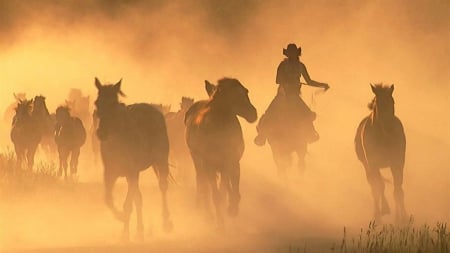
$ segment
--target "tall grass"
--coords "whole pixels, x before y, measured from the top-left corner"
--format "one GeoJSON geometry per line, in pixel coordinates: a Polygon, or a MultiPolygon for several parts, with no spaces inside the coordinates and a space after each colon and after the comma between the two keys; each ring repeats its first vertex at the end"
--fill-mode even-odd
{"type": "Polygon", "coordinates": [[[371,222],[367,230],[361,229],[360,234],[355,238],[347,239],[347,233],[344,227],[344,235],[340,245],[334,245],[331,249],[332,252],[347,253],[430,253],[446,253],[450,252],[450,234],[447,228],[447,224],[438,222],[433,228],[426,224],[418,227],[414,226],[414,221],[411,216],[408,225],[400,226],[389,225],[377,226],[375,222],[371,222]]]}
{"type": "Polygon", "coordinates": [[[56,164],[52,162],[48,162],[40,161],[36,163],[32,171],[28,170],[17,165],[15,155],[13,151],[8,149],[0,154],[0,195],[8,195],[14,193],[23,193],[33,191],[37,188],[51,186],[55,185],[58,181],[56,164]]]}

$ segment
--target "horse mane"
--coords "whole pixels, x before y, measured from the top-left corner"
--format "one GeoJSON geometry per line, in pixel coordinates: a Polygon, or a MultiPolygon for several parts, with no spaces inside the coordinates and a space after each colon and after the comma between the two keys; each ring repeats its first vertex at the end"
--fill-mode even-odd
{"type": "Polygon", "coordinates": [[[30,100],[24,99],[26,100],[19,100],[19,104],[18,102],[16,109],[15,107],[16,112],[18,112],[24,110],[29,114],[31,113],[32,109],[32,101],[34,100],[30,100]]]}

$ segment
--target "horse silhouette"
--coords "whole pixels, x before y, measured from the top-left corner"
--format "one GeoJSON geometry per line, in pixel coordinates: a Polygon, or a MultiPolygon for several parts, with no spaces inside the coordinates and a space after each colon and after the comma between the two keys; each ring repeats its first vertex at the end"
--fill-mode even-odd
{"type": "Polygon", "coordinates": [[[239,181],[240,183],[240,160],[244,151],[244,143],[242,130],[237,116],[241,116],[251,123],[257,121],[257,113],[248,96],[248,90],[236,79],[224,78],[219,80],[217,86],[205,81],[207,91],[210,95],[210,99],[196,102],[189,109],[186,114],[185,122],[186,126],[186,139],[194,164],[196,171],[196,175],[198,196],[200,203],[208,203],[208,193],[210,188],[212,191],[212,196],[216,211],[216,217],[219,228],[224,227],[224,221],[222,211],[222,192],[227,193],[229,200],[228,214],[232,216],[237,215],[240,198],[239,181]],[[220,183],[217,182],[217,175],[220,175],[220,183]]]}
{"type": "Polygon", "coordinates": [[[180,109],[176,112],[170,112],[165,115],[170,146],[170,160],[174,163],[177,170],[182,180],[187,181],[189,177],[189,169],[193,170],[193,166],[189,151],[185,139],[185,127],[184,123],[185,115],[187,111],[194,102],[194,99],[186,97],[182,97],[180,105],[180,109]]]}
{"type": "Polygon", "coordinates": [[[20,169],[22,167],[22,163],[26,161],[28,170],[32,170],[33,169],[35,153],[41,139],[41,131],[36,131],[37,121],[31,114],[33,99],[31,100],[19,100],[16,110],[16,114],[13,118],[12,128],[10,133],[10,137],[13,143],[17,159],[17,165],[20,169]]]}
{"type": "MultiPolygon", "coordinates": [[[[285,179],[287,175],[287,169],[293,164],[293,154],[296,154],[298,158],[297,162],[297,166],[300,172],[303,172],[305,168],[305,156],[307,152],[308,136],[305,130],[311,122],[310,115],[312,114],[306,110],[303,112],[304,116],[295,115],[299,112],[294,108],[298,105],[294,104],[291,99],[282,95],[277,95],[277,103],[270,121],[266,122],[267,134],[267,140],[271,148],[273,158],[277,168],[279,176],[285,179]]],[[[266,120],[264,114],[259,122],[266,120]]]]}
{"type": "Polygon", "coordinates": [[[169,169],[168,159],[169,151],[169,144],[164,117],[161,112],[149,104],[142,103],[127,105],[119,102],[119,95],[124,95],[121,89],[121,81],[115,84],[102,85],[96,77],[95,84],[98,90],[98,96],[95,102],[99,123],[97,132],[100,142],[100,147],[104,168],[104,179],[106,194],[106,203],[118,219],[124,222],[124,239],[129,239],[129,224],[133,201],[136,207],[137,219],[137,230],[139,239],[143,237],[142,196],[138,185],[140,172],[152,166],[159,180],[159,184],[162,195],[162,203],[164,228],[168,231],[172,229],[167,201],[167,196],[169,169]],[[115,183],[118,177],[125,177],[128,184],[128,192],[123,207],[123,212],[116,208],[113,201],[112,192],[115,183]]]}
{"type": "Polygon", "coordinates": [[[365,117],[358,126],[355,138],[355,148],[358,159],[362,162],[366,172],[366,176],[371,188],[374,200],[374,216],[375,220],[380,220],[382,215],[388,214],[390,211],[384,192],[385,187],[383,178],[380,172],[380,168],[390,167],[392,173],[394,186],[394,194],[396,206],[396,215],[397,221],[403,222],[406,217],[406,213],[404,205],[404,192],[402,188],[403,178],[403,171],[405,159],[406,139],[402,124],[399,118],[395,117],[394,106],[394,100],[392,96],[394,85],[390,86],[383,86],[381,83],[376,85],[370,85],[375,97],[368,107],[372,110],[369,116],[365,117]]]}
{"type": "Polygon", "coordinates": [[[64,176],[67,180],[68,159],[69,155],[71,156],[70,165],[70,175],[73,176],[77,173],[78,162],[80,153],[81,146],[85,143],[86,139],[86,131],[81,120],[77,117],[73,117],[70,115],[69,108],[65,106],[61,106],[56,109],[56,115],[55,140],[58,148],[59,158],[59,169],[58,176],[62,176],[64,170],[64,176]]]}
{"type": "Polygon", "coordinates": [[[54,138],[55,125],[56,123],[55,115],[50,114],[45,101],[46,98],[43,96],[35,96],[33,106],[32,115],[36,120],[37,126],[37,130],[41,132],[41,136],[42,136],[40,144],[43,151],[47,154],[52,156],[52,155],[56,154],[57,148],[54,138]]]}

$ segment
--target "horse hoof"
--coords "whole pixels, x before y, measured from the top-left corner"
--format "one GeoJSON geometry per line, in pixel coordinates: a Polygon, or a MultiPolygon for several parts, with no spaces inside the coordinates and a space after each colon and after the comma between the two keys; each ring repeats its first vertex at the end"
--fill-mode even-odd
{"type": "Polygon", "coordinates": [[[138,242],[144,242],[144,235],[143,231],[138,231],[135,237],[135,240],[138,242]]]}
{"type": "Polygon", "coordinates": [[[231,217],[236,217],[238,214],[238,207],[235,205],[230,205],[228,208],[228,215],[231,217]]]}
{"type": "Polygon", "coordinates": [[[172,232],[173,231],[173,227],[174,227],[172,222],[170,221],[166,221],[165,223],[164,221],[164,225],[163,227],[165,232],[168,233],[172,232]]]}
{"type": "Polygon", "coordinates": [[[126,220],[126,216],[124,212],[117,211],[116,213],[115,211],[115,215],[116,219],[118,219],[120,221],[125,222],[126,220]]]}

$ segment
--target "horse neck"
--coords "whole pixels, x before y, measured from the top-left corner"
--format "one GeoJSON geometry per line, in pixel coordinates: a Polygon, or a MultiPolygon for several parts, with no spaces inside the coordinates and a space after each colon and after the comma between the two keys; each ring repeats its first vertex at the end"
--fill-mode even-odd
{"type": "Polygon", "coordinates": [[[117,129],[117,127],[113,127],[113,126],[117,126],[118,124],[122,124],[126,123],[126,113],[127,113],[125,104],[120,103],[118,103],[109,108],[109,110],[104,113],[100,116],[99,114],[98,119],[98,129],[102,131],[107,129],[108,131],[112,129],[117,129]]]}
{"type": "Polygon", "coordinates": [[[237,115],[236,114],[232,109],[231,105],[228,102],[227,104],[227,100],[223,98],[212,98],[209,103],[210,111],[213,112],[213,115],[219,115],[222,117],[234,117],[237,115]]]}

